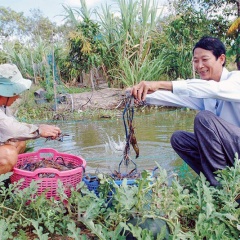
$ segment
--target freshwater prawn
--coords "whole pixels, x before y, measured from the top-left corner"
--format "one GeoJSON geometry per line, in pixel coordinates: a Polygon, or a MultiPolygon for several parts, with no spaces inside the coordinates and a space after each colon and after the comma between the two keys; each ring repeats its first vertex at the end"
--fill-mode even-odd
{"type": "Polygon", "coordinates": [[[122,163],[124,163],[125,166],[128,166],[131,161],[135,166],[134,170],[138,171],[137,170],[137,166],[135,162],[131,159],[130,154],[130,146],[131,144],[136,154],[136,158],[140,157],[139,156],[139,149],[135,135],[134,128],[132,122],[133,122],[134,110],[134,97],[129,94],[131,93],[127,92],[126,102],[125,107],[123,113],[123,119],[125,131],[126,138],[126,142],[123,153],[123,158],[120,163],[119,166],[119,174],[120,172],[120,168],[122,163]]]}

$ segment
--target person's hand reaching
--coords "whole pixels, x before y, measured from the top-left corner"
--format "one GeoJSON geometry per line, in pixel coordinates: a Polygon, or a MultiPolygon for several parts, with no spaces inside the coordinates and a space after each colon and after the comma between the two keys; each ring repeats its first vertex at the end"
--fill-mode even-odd
{"type": "Polygon", "coordinates": [[[61,131],[59,127],[53,125],[41,124],[40,124],[38,129],[39,133],[40,136],[46,138],[51,137],[52,139],[56,139],[61,133],[61,131]]]}

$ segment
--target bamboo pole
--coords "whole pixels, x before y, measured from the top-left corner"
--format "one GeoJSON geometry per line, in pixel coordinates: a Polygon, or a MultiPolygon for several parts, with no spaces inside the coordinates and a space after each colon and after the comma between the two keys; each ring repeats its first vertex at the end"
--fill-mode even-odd
{"type": "Polygon", "coordinates": [[[57,91],[56,87],[55,74],[54,64],[55,60],[54,51],[53,36],[53,32],[52,35],[52,68],[53,82],[54,98],[55,105],[55,109],[56,113],[58,109],[57,102],[57,91]]]}
{"type": "Polygon", "coordinates": [[[34,84],[38,83],[37,82],[35,70],[34,65],[33,57],[32,56],[32,51],[31,53],[31,59],[33,71],[34,77],[34,84]]]}

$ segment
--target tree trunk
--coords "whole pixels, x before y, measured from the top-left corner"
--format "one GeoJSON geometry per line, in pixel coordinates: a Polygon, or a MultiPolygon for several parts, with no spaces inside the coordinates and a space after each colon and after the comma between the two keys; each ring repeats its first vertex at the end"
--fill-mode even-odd
{"type": "Polygon", "coordinates": [[[93,91],[94,89],[95,91],[95,88],[93,80],[93,68],[91,68],[90,73],[90,78],[93,91]]]}

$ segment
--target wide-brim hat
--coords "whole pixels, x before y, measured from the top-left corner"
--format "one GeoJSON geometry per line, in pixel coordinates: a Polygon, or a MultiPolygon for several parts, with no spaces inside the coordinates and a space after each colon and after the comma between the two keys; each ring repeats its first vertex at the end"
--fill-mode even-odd
{"type": "Polygon", "coordinates": [[[32,82],[31,80],[22,78],[22,75],[16,65],[12,64],[1,64],[0,67],[0,95],[6,97],[10,97],[21,94],[23,92],[26,90],[30,89],[32,82]]]}

